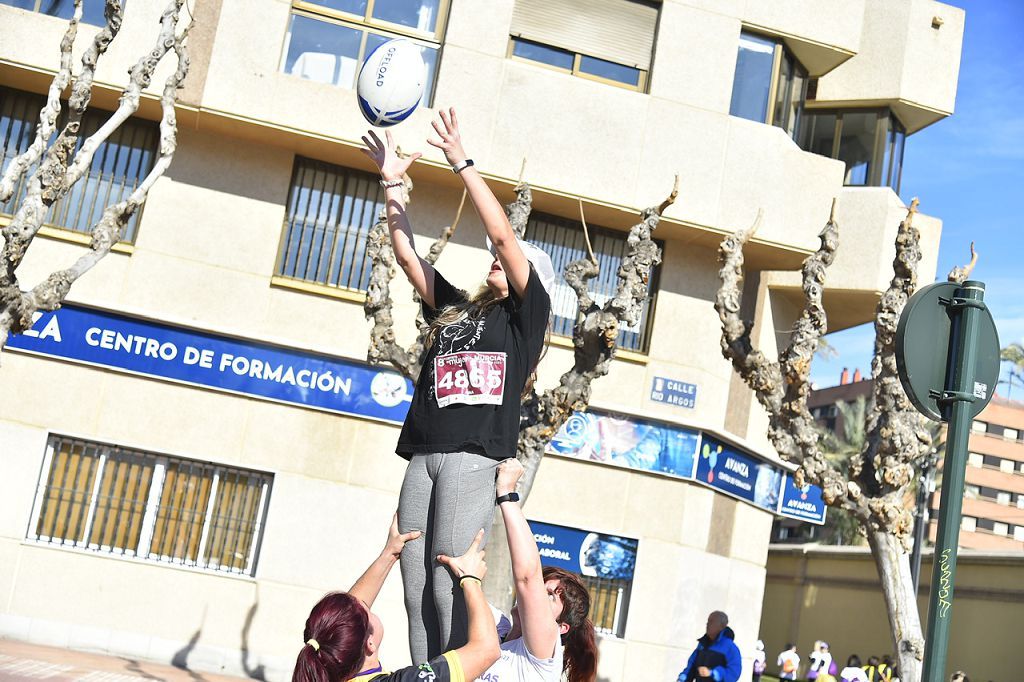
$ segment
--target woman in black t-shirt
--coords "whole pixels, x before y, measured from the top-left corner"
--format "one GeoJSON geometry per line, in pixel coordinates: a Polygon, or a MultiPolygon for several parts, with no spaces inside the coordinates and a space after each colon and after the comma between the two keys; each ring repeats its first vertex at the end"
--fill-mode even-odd
{"type": "Polygon", "coordinates": [[[401,531],[422,530],[426,537],[408,548],[401,559],[412,659],[427,660],[466,641],[466,609],[460,591],[454,590],[450,574],[432,560],[437,554],[456,555],[464,551],[479,528],[490,529],[495,503],[495,472],[498,462],[516,455],[522,394],[543,350],[550,312],[548,289],[555,279],[550,259],[540,248],[516,238],[504,210],[463,150],[455,110],[440,111],[440,120],[432,124],[440,139],[427,141],[440,149],[461,179],[485,229],[493,259],[484,284],[473,296],[456,288],[415,252],[412,232],[403,201],[402,178],[419,153],[399,159],[389,132],[384,143],[372,130],[364,138],[367,154],[380,169],[394,256],[423,302],[424,317],[431,326],[423,366],[395,452],[409,461],[401,491],[398,518],[401,531]]]}
{"type": "Polygon", "coordinates": [[[304,644],[298,655],[292,677],[293,682],[421,682],[428,679],[437,682],[468,682],[480,676],[499,656],[498,641],[492,613],[483,595],[481,581],[486,573],[483,550],[478,549],[484,535],[482,528],[465,554],[459,557],[439,556],[438,561],[457,578],[468,603],[470,625],[468,642],[463,646],[419,663],[393,672],[383,672],[379,657],[379,650],[384,634],[383,624],[371,608],[388,574],[408,543],[417,541],[420,532],[398,533],[397,514],[390,527],[387,543],[381,553],[348,591],[327,594],[312,609],[304,628],[304,644]]]}

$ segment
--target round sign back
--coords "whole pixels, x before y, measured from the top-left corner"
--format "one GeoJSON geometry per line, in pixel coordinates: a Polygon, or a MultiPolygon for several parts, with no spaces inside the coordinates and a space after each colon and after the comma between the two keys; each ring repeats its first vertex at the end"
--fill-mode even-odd
{"type": "MultiPolygon", "coordinates": [[[[941,422],[943,410],[939,400],[945,387],[947,372],[952,374],[956,360],[951,354],[951,321],[955,313],[947,304],[955,295],[957,289],[968,287],[985,287],[981,282],[966,282],[962,285],[951,282],[938,282],[923,288],[913,295],[903,310],[898,327],[896,341],[896,359],[901,383],[915,407],[931,419],[941,422]]],[[[982,411],[990,401],[995,389],[1000,369],[1000,349],[994,321],[987,307],[980,307],[979,314],[977,352],[970,384],[976,399],[969,405],[972,418],[982,411]]]]}

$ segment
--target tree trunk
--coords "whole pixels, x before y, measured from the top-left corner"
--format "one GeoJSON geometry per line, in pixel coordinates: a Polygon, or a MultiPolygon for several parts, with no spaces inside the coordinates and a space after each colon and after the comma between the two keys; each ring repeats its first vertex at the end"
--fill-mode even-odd
{"type": "Polygon", "coordinates": [[[904,682],[921,682],[924,642],[917,601],[910,570],[909,554],[900,539],[888,531],[869,530],[867,536],[878,572],[885,599],[894,648],[897,656],[900,679],[904,682]]]}

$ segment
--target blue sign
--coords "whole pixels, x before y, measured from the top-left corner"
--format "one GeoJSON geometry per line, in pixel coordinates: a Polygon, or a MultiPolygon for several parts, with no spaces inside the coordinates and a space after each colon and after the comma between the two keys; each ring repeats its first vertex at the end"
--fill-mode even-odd
{"type": "Polygon", "coordinates": [[[693,474],[693,466],[699,435],[697,431],[677,426],[590,412],[572,414],[549,445],[548,451],[577,458],[690,478],[693,474]]]}
{"type": "Polygon", "coordinates": [[[650,396],[650,400],[687,408],[694,408],[697,394],[697,385],[661,377],[654,377],[650,396]]]}
{"type": "Polygon", "coordinates": [[[638,540],[630,538],[595,533],[553,524],[531,521],[530,525],[539,549],[542,565],[556,567],[584,575],[608,579],[631,580],[635,569],[638,540]]]}
{"type": "Polygon", "coordinates": [[[301,406],[399,424],[403,422],[411,400],[413,384],[397,373],[380,369],[361,363],[137,319],[121,315],[66,305],[60,310],[39,316],[30,330],[9,339],[7,348],[181,383],[211,388],[301,406]]]}
{"type": "Polygon", "coordinates": [[[822,497],[821,488],[807,483],[801,488],[797,487],[791,474],[785,474],[783,488],[778,510],[781,515],[817,524],[824,524],[826,512],[826,505],[822,497]]]}
{"type": "Polygon", "coordinates": [[[696,473],[697,480],[723,492],[740,498],[772,512],[777,511],[782,471],[767,463],[740,452],[734,448],[705,434],[697,464],[696,473]]]}

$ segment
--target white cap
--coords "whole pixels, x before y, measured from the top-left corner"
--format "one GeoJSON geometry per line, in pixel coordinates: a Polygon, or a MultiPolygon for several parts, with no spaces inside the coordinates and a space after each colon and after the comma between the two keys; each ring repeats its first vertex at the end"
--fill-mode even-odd
{"type": "MultiPolygon", "coordinates": [[[[530,242],[517,238],[517,242],[527,259],[533,266],[544,289],[550,297],[556,279],[555,272],[549,255],[538,246],[530,242]]],[[[495,247],[488,236],[486,242],[488,250],[492,256],[496,256],[495,247]]]]}
{"type": "Polygon", "coordinates": [[[763,641],[759,639],[759,640],[756,641],[755,645],[755,649],[760,651],[764,650],[764,645],[763,641]]]}

